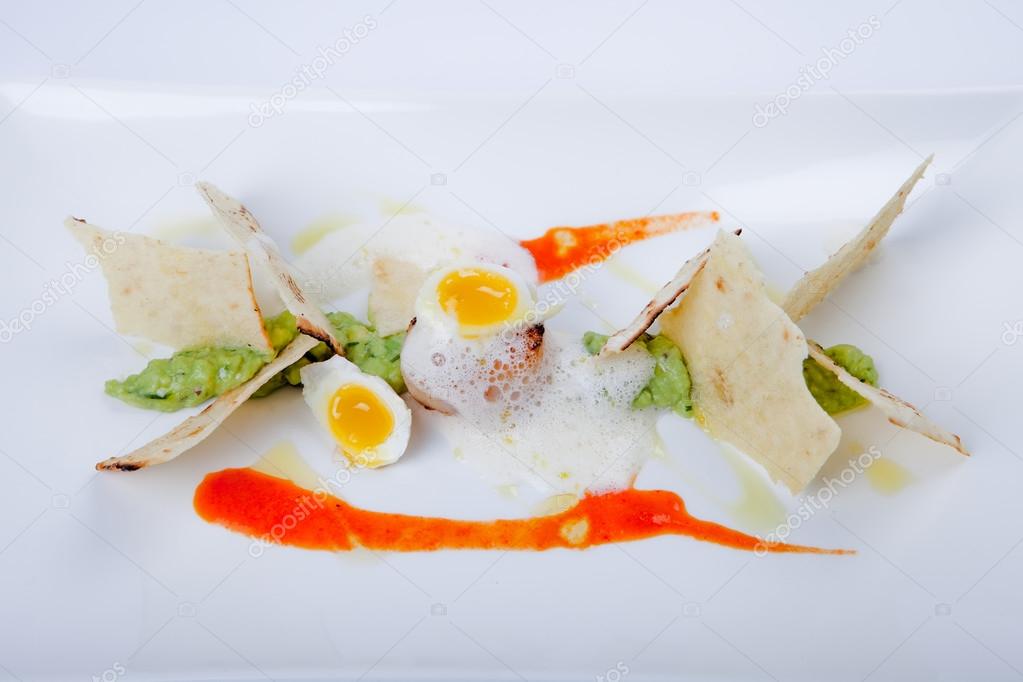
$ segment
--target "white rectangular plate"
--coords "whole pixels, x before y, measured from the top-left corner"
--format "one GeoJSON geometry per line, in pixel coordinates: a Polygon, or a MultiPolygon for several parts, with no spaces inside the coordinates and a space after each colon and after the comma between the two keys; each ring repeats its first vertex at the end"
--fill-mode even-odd
{"type": "MultiPolygon", "coordinates": [[[[830,8],[798,3],[769,10],[728,3],[677,6],[641,3],[549,8],[544,4],[423,5],[402,1],[341,8],[254,3],[128,3],[95,12],[68,3],[58,10],[12,6],[0,11],[0,264],[4,285],[0,291],[0,482],[0,680],[424,678],[625,679],[1014,679],[1022,673],[1023,511],[1019,380],[1023,373],[1023,205],[1018,160],[1023,141],[1019,21],[992,4],[930,9],[915,2],[830,8]],[[274,547],[254,558],[249,540],[199,520],[190,506],[195,485],[210,471],[249,464],[278,443],[291,441],[320,473],[330,472],[329,447],[295,390],[247,405],[201,446],[171,464],[132,474],[96,474],[92,464],[162,433],[175,418],[132,409],[102,395],[103,380],[136,370],[154,350],[112,333],[104,282],[61,226],[65,215],[197,244],[217,239],[192,182],[205,178],[244,200],[282,246],[318,218],[415,205],[443,217],[525,238],[550,227],[696,209],[719,210],[722,228],[739,227],[776,293],[784,290],[862,225],[930,151],[936,160],[877,256],[803,324],[808,336],[824,343],[854,342],[875,356],[884,385],[963,437],[971,460],[890,427],[870,411],[841,418],[846,440],[804,499],[771,490],[759,472],[711,442],[693,424],[666,416],[660,425],[667,452],[643,471],[636,485],[679,491],[693,514],[761,534],[790,518],[793,542],[858,550],[851,557],[756,556],[674,536],[576,552],[321,553],[274,547]],[[873,16],[879,27],[798,96],[800,73],[873,16]],[[881,468],[843,480],[848,459],[874,445],[883,452],[881,468]],[[340,55],[298,92],[287,86],[304,67],[319,71],[326,46],[340,55]],[[772,102],[786,113],[755,115],[772,102]],[[931,45],[957,45],[954,58],[931,45]]],[[[460,464],[440,435],[419,427],[400,465],[354,477],[344,497],[371,508],[472,518],[527,515],[534,496],[507,497],[460,464]]],[[[583,282],[550,326],[574,332],[624,323],[712,232],[694,231],[631,247],[583,282]]]]}

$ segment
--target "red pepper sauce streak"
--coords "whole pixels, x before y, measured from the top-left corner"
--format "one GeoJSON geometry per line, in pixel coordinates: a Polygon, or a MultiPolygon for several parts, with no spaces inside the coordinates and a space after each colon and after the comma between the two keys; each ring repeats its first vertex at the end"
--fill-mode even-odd
{"type": "Polygon", "coordinates": [[[522,241],[521,245],[532,253],[542,283],[558,279],[587,264],[595,264],[607,259],[624,245],[719,220],[718,211],[708,212],[695,212],[640,218],[584,227],[553,227],[540,237],[522,241]]]}
{"type": "Polygon", "coordinates": [[[201,518],[240,533],[285,545],[322,550],[345,550],[360,546],[376,550],[405,551],[427,551],[444,549],[545,550],[558,547],[579,549],[609,543],[636,540],[659,535],[683,535],[737,549],[776,552],[843,554],[848,550],[832,550],[778,543],[766,543],[755,537],[688,515],[682,498],[669,491],[632,489],[583,497],[575,507],[554,515],[513,520],[469,521],[386,513],[361,509],[320,491],[314,492],[251,468],[221,470],[207,475],[195,491],[194,506],[201,518]]]}

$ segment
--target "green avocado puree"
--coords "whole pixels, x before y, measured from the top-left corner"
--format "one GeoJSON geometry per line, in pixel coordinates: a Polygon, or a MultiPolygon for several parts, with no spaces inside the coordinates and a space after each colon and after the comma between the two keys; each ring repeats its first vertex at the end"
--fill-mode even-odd
{"type": "MultiPolygon", "coordinates": [[[[857,393],[841,383],[833,373],[822,366],[812,358],[806,358],[803,363],[803,375],[809,390],[820,406],[832,416],[864,405],[868,402],[857,393]]],[[[878,386],[878,374],[872,358],[852,344],[840,344],[825,349],[825,354],[859,380],[874,386],[878,386]]]]}
{"type": "MultiPolygon", "coordinates": [[[[247,347],[201,347],[175,352],[171,357],[151,360],[142,371],[123,380],[108,380],[104,386],[107,394],[134,406],[168,412],[198,405],[247,381],[298,335],[294,315],[286,311],[264,321],[274,351],[273,356],[247,347]]],[[[347,358],[365,372],[384,378],[399,394],[406,389],[400,371],[399,355],[404,339],[404,332],[381,338],[374,330],[347,313],[335,312],[327,314],[338,338],[345,347],[347,358]]],[[[326,345],[320,343],[299,360],[272,377],[253,397],[262,397],[286,385],[301,385],[299,371],[302,366],[328,358],[331,354],[326,345]]]]}
{"type": "MultiPolygon", "coordinates": [[[[327,314],[336,336],[345,348],[345,357],[360,368],[363,372],[383,378],[399,394],[406,390],[400,369],[400,354],[406,334],[402,332],[384,337],[379,336],[372,327],[362,323],[346,312],[332,312],[327,314]]],[[[253,397],[264,397],[284,386],[301,386],[300,369],[313,362],[321,361],[330,357],[331,351],[321,342],[300,359],[274,376],[255,393],[253,397]]],[[[277,326],[279,337],[287,345],[298,333],[294,317],[286,311],[270,322],[267,327],[273,341],[275,335],[270,326],[277,326]]]]}
{"type": "MultiPolygon", "coordinates": [[[[168,412],[198,405],[243,383],[253,377],[273,356],[250,348],[236,347],[200,347],[176,352],[171,357],[151,360],[143,370],[122,380],[108,380],[105,385],[105,393],[133,406],[168,412]]],[[[652,407],[669,409],[684,417],[692,417],[691,379],[680,349],[666,336],[645,334],[636,342],[655,359],[654,372],[650,380],[635,397],[632,404],[633,409],[652,407]]],[[[347,358],[365,372],[383,378],[398,393],[404,392],[405,386],[400,369],[400,354],[406,334],[400,333],[383,337],[348,313],[332,312],[327,315],[340,342],[344,345],[347,358]]],[[[809,390],[821,407],[830,414],[838,414],[866,404],[865,399],[839,382],[835,376],[810,357],[803,364],[804,377],[809,390]]],[[[826,348],[825,353],[859,380],[877,386],[878,374],[871,357],[849,343],[826,348]]],[[[300,370],[305,365],[327,359],[332,352],[321,342],[299,360],[276,374],[255,393],[253,397],[264,397],[282,387],[301,385],[300,370]]],[[[294,315],[287,311],[264,321],[275,355],[298,335],[294,315]]],[[[598,354],[609,337],[590,330],[583,336],[583,345],[590,354],[598,354]]]]}
{"type": "MultiPolygon", "coordinates": [[[[638,409],[653,407],[670,409],[681,416],[691,418],[693,411],[690,376],[680,350],[673,342],[663,335],[652,336],[645,334],[635,342],[642,346],[655,360],[654,374],[633,400],[632,407],[638,409]]],[[[592,355],[599,353],[609,337],[590,331],[584,334],[583,343],[587,351],[592,355]]]]}
{"type": "Polygon", "coordinates": [[[167,412],[198,405],[247,381],[270,359],[270,355],[245,347],[201,347],[175,352],[171,357],[151,360],[142,371],[123,380],[108,380],[105,385],[105,393],[134,406],[167,412]]]}
{"type": "MultiPolygon", "coordinates": [[[[656,360],[654,373],[649,382],[634,399],[631,407],[638,409],[649,407],[668,408],[685,417],[692,417],[691,379],[679,348],[664,335],[652,336],[644,334],[638,341],[656,360]]],[[[840,382],[833,374],[811,358],[806,358],[803,365],[804,378],[811,393],[820,406],[831,415],[847,411],[866,404],[866,400],[840,382]]],[[[828,356],[858,379],[874,386],[878,384],[878,374],[871,357],[852,344],[840,344],[824,350],[828,356]]],[[[584,334],[583,344],[587,351],[594,355],[600,352],[609,337],[591,331],[584,334]]]]}

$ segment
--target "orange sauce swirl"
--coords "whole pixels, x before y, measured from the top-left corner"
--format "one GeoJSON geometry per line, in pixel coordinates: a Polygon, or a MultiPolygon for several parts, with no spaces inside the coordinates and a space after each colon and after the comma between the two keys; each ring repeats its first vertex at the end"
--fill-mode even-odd
{"type": "Polygon", "coordinates": [[[533,255],[541,283],[556,280],[585,265],[594,265],[607,259],[623,246],[650,238],[719,221],[720,217],[717,211],[705,212],[693,212],[640,218],[582,227],[553,227],[540,237],[520,242],[533,255]]]}
{"type": "Polygon", "coordinates": [[[238,468],[209,473],[195,490],[194,507],[201,518],[236,532],[280,544],[316,550],[348,550],[356,547],[401,552],[468,549],[505,550],[546,550],[554,548],[582,548],[665,535],[680,535],[746,551],[830,554],[842,554],[848,551],[765,542],[754,536],[688,515],[683,500],[671,491],[630,489],[584,496],[577,505],[556,514],[528,518],[473,521],[380,512],[359,508],[323,491],[310,491],[289,481],[249,468],[238,468]]]}

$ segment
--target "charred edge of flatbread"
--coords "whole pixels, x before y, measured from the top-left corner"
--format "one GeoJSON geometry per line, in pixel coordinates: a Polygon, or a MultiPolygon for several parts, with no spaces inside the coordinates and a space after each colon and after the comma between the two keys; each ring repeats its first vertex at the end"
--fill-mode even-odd
{"type": "Polygon", "coordinates": [[[113,459],[97,463],[94,468],[98,471],[120,471],[127,472],[136,471],[145,467],[145,464],[140,462],[121,462],[116,460],[116,458],[111,458],[113,459]]]}
{"type": "MultiPolygon", "coordinates": [[[[950,440],[944,440],[932,434],[919,430],[912,424],[888,415],[887,418],[890,423],[898,427],[910,430],[918,433],[941,445],[945,445],[954,449],[962,455],[969,457],[971,453],[965,448],[959,435],[949,432],[950,440]]],[[[933,423],[926,417],[912,404],[882,388],[877,388],[878,393],[889,400],[902,406],[912,411],[918,420],[928,423],[933,423]]]]}
{"type": "MultiPolygon", "coordinates": [[[[143,457],[142,453],[160,438],[166,438],[179,431],[191,421],[205,418],[214,407],[217,398],[198,413],[164,435],[126,455],[112,457],[97,463],[94,468],[98,471],[115,471],[130,472],[137,471],[152,465],[163,463],[177,457],[179,453],[173,455],[168,459],[149,457],[143,457]]],[[[183,434],[182,438],[193,438],[204,432],[208,424],[204,423],[183,434]]],[[[163,447],[159,449],[161,456],[165,456],[174,452],[175,447],[163,447]]],[[[181,452],[186,451],[203,440],[201,439],[181,452]]],[[[219,421],[213,426],[219,425],[219,421]]]]}
{"type": "MultiPolygon", "coordinates": [[[[96,471],[117,471],[130,472],[139,470],[152,465],[163,463],[175,458],[203,440],[201,439],[193,445],[167,459],[161,459],[157,462],[155,458],[142,459],[128,459],[135,454],[117,457],[112,457],[95,465],[96,471]]],[[[207,424],[201,424],[185,434],[185,438],[194,438],[206,430],[207,424]]],[[[191,419],[205,418],[214,406],[212,402],[191,419]]],[[[174,452],[175,448],[171,447],[161,447],[160,454],[165,456],[174,452]]],[[[163,437],[169,436],[179,429],[174,429],[163,437]]],[[[135,452],[140,452],[149,445],[145,445],[135,452]]],[[[221,422],[213,424],[214,428],[221,422]]],[[[187,420],[181,424],[187,424],[187,420]]]]}
{"type": "Polygon", "coordinates": [[[241,219],[242,224],[249,229],[252,234],[257,235],[261,233],[261,230],[257,228],[258,222],[255,217],[247,207],[239,202],[238,210],[232,211],[237,213],[241,219]]]}
{"type": "Polygon", "coordinates": [[[262,326],[262,334],[265,341],[265,345],[261,350],[265,352],[272,352],[274,348],[263,315],[255,290],[255,283],[252,263],[248,253],[243,251],[246,267],[248,292],[253,306],[254,312],[258,315],[260,320],[264,320],[262,326]]]}
{"type": "Polygon", "coordinates": [[[249,255],[258,251],[260,261],[264,262],[274,278],[278,291],[286,306],[296,317],[300,332],[326,343],[333,352],[341,356],[345,355],[344,347],[334,335],[328,319],[316,305],[310,302],[295,279],[275,242],[263,231],[253,213],[237,199],[227,194],[209,182],[197,182],[196,188],[212,211],[221,221],[231,236],[237,240],[249,255]],[[316,323],[309,318],[322,318],[316,323]],[[237,232],[239,227],[245,235],[237,232]]]}
{"type": "MultiPolygon", "coordinates": [[[[643,309],[633,322],[610,337],[601,352],[602,355],[624,351],[629,347],[649,329],[664,310],[674,304],[691,285],[696,276],[702,271],[710,254],[709,248],[686,261],[672,280],[665,285],[643,309]]],[[[741,228],[733,232],[738,236],[742,232],[741,228]]]]}
{"type": "Polygon", "coordinates": [[[970,456],[970,452],[964,447],[959,436],[938,426],[928,418],[914,405],[882,388],[872,386],[856,378],[827,355],[818,343],[807,340],[810,357],[834,374],[844,386],[857,393],[871,404],[879,408],[892,425],[918,433],[934,442],[951,448],[965,456],[970,456]],[[897,411],[908,411],[913,415],[912,419],[904,419],[892,413],[892,407],[897,411]]]}
{"type": "Polygon", "coordinates": [[[284,284],[292,293],[297,301],[306,305],[307,301],[305,296],[294,277],[290,273],[284,272],[280,275],[284,284]]]}
{"type": "Polygon", "coordinates": [[[296,326],[300,332],[326,344],[337,354],[343,357],[345,356],[345,350],[335,338],[333,334],[313,323],[303,316],[296,316],[296,326]]]}
{"type": "Polygon", "coordinates": [[[315,339],[301,334],[295,339],[248,381],[220,395],[198,413],[186,419],[166,433],[125,455],[109,458],[96,464],[95,469],[102,471],[117,471],[130,472],[165,463],[174,459],[199,444],[262,386],[280,371],[298,360],[316,345],[315,339]]]}
{"type": "Polygon", "coordinates": [[[674,290],[669,297],[659,300],[655,298],[648,303],[638,316],[636,321],[626,328],[627,334],[617,333],[608,340],[602,352],[607,353],[620,352],[626,350],[650,328],[663,311],[676,302],[679,298],[691,285],[692,281],[704,268],[710,251],[706,250],[696,257],[691,275],[684,283],[680,283],[674,290]]]}
{"type": "MultiPolygon", "coordinates": [[[[309,319],[306,315],[300,313],[295,315],[297,328],[302,333],[312,337],[324,343],[336,354],[342,357],[346,355],[345,349],[332,330],[321,326],[309,319]]],[[[303,305],[311,305],[294,278],[290,273],[284,272],[281,276],[282,283],[292,292],[297,302],[303,305]]],[[[324,314],[324,318],[329,324],[329,319],[324,314]]]]}

